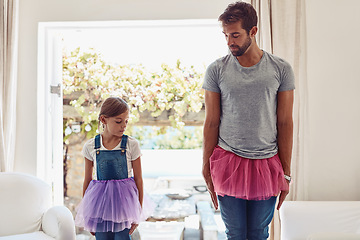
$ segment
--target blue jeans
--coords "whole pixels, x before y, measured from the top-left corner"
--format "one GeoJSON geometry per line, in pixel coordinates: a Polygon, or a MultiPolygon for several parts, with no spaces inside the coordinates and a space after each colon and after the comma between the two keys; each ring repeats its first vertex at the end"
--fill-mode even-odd
{"type": "Polygon", "coordinates": [[[130,229],[127,229],[127,228],[120,232],[96,232],[95,234],[96,240],[131,240],[131,236],[129,234],[130,229]]]}
{"type": "Polygon", "coordinates": [[[241,199],[229,196],[223,196],[225,197],[218,196],[220,207],[221,216],[225,224],[227,237],[228,239],[239,240],[266,240],[269,235],[268,231],[269,227],[268,227],[273,217],[276,200],[276,197],[271,197],[269,200],[255,201],[241,199]]]}

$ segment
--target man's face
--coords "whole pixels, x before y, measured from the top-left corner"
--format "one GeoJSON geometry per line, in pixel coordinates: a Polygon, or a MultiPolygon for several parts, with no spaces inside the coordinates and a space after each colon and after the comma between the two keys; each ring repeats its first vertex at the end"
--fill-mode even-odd
{"type": "Polygon", "coordinates": [[[251,44],[252,40],[249,35],[246,31],[247,30],[243,29],[240,22],[236,22],[236,23],[225,25],[223,25],[223,32],[227,41],[227,46],[228,44],[229,49],[234,56],[239,57],[237,56],[242,56],[247,50],[251,44]]]}

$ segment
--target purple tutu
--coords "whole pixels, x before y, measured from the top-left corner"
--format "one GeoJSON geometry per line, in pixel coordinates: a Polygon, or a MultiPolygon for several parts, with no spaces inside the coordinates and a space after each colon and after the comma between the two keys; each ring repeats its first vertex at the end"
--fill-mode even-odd
{"type": "Polygon", "coordinates": [[[147,220],[155,206],[149,198],[149,197],[144,194],[143,207],[141,207],[139,200],[137,187],[133,178],[126,178],[128,179],[114,180],[92,180],[89,185],[86,191],[83,199],[77,208],[77,214],[75,220],[76,226],[82,227],[86,230],[92,232],[118,232],[130,227],[133,223],[137,224],[141,221],[147,220]]]}

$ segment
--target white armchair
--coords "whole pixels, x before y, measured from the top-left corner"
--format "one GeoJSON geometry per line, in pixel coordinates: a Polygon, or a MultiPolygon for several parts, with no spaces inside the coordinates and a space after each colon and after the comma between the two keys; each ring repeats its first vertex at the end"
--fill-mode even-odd
{"type": "Polygon", "coordinates": [[[20,173],[6,173],[0,172],[0,240],[76,240],[75,227],[73,217],[69,209],[64,206],[57,206],[51,207],[51,187],[43,181],[33,176],[20,173]]]}

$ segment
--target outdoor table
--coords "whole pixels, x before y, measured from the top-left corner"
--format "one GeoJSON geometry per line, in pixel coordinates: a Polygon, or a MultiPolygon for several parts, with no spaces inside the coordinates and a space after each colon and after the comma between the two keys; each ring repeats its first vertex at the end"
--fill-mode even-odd
{"type": "Polygon", "coordinates": [[[167,193],[162,193],[158,194],[152,194],[150,195],[156,205],[156,207],[152,215],[147,221],[184,221],[184,218],[190,215],[196,214],[195,198],[191,195],[185,196],[180,194],[178,195],[171,193],[165,194],[167,193]]]}

